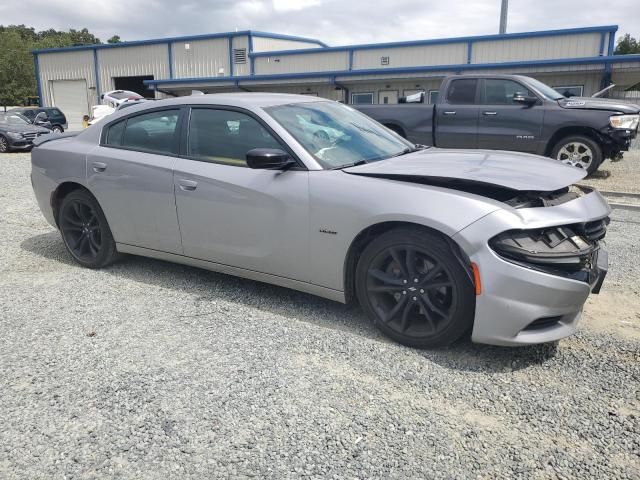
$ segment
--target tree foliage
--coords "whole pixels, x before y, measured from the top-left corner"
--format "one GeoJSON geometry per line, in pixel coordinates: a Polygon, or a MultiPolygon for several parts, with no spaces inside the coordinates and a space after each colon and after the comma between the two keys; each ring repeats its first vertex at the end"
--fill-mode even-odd
{"type": "Polygon", "coordinates": [[[615,55],[636,54],[640,54],[640,41],[637,40],[628,33],[626,33],[623,37],[618,40],[615,50],[615,55]]]}
{"type": "Polygon", "coordinates": [[[119,36],[117,35],[115,35],[111,37],[111,38],[106,41],[110,44],[121,43],[121,40],[119,36]]]}
{"type": "Polygon", "coordinates": [[[101,40],[84,28],[80,30],[58,31],[51,29],[37,32],[34,28],[23,25],[0,25],[0,85],[0,105],[20,105],[27,97],[37,95],[36,89],[35,70],[32,49],[51,48],[83,45],[100,44],[101,40]]]}

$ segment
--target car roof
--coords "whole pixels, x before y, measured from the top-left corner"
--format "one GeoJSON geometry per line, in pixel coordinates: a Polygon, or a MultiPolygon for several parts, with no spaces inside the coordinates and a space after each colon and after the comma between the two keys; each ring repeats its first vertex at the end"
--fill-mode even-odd
{"type": "Polygon", "coordinates": [[[257,92],[236,92],[232,93],[222,93],[184,96],[161,100],[153,102],[149,102],[149,106],[154,108],[166,105],[203,104],[264,108],[268,107],[295,103],[329,101],[329,100],[313,96],[290,94],[257,92]]]}

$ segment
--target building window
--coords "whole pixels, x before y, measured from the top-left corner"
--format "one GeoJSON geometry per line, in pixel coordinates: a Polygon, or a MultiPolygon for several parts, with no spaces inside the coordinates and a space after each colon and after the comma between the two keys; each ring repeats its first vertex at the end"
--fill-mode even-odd
{"type": "Polygon", "coordinates": [[[569,86],[553,86],[553,88],[561,94],[566,97],[579,96],[577,97],[583,96],[583,85],[571,85],[569,86]]]}
{"type": "Polygon", "coordinates": [[[388,56],[382,56],[381,59],[381,65],[385,66],[390,64],[390,57],[388,56]]]}
{"type": "Polygon", "coordinates": [[[434,104],[437,102],[439,93],[439,90],[430,90],[429,93],[429,102],[430,104],[434,104]]]}
{"type": "Polygon", "coordinates": [[[373,92],[364,92],[360,93],[352,93],[351,98],[351,103],[356,105],[361,104],[373,104],[374,100],[374,96],[373,92]]]}
{"type": "Polygon", "coordinates": [[[233,60],[234,64],[246,64],[247,60],[247,52],[246,48],[242,48],[238,49],[233,49],[233,60]]]}

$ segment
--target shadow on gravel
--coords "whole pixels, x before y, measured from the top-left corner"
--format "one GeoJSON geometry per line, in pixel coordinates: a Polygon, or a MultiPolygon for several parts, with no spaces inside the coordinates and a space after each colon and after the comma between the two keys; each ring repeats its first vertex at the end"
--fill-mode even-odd
{"type": "MultiPolygon", "coordinates": [[[[204,311],[208,302],[223,301],[242,304],[301,321],[340,331],[346,331],[374,340],[392,344],[393,342],[382,336],[369,321],[357,305],[345,305],[308,294],[280,287],[196,268],[138,256],[126,255],[123,259],[102,271],[118,277],[168,289],[183,291],[191,295],[197,295],[204,311]]],[[[557,343],[513,348],[473,344],[467,336],[449,347],[429,350],[412,350],[418,355],[441,366],[457,370],[497,373],[516,370],[543,363],[553,358],[557,352],[557,343]]],[[[39,256],[81,269],[68,254],[57,231],[26,238],[21,244],[22,249],[39,256]]],[[[190,316],[206,316],[204,312],[190,316]]]]}

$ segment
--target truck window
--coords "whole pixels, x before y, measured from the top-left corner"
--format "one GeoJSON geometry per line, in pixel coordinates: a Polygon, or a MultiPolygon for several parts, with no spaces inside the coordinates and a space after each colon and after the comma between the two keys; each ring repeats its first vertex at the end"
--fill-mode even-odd
{"type": "Polygon", "coordinates": [[[451,104],[474,104],[475,102],[477,83],[477,79],[456,79],[451,81],[447,94],[447,102],[451,104]]]}
{"type": "Polygon", "coordinates": [[[488,105],[513,105],[513,98],[516,93],[520,93],[526,96],[534,96],[528,89],[521,84],[512,80],[502,79],[485,79],[484,84],[484,93],[482,103],[488,105]]]}

